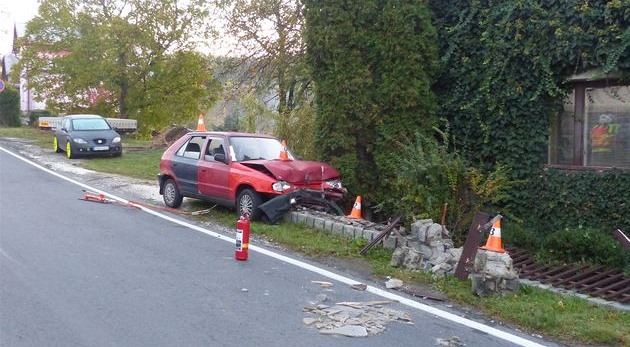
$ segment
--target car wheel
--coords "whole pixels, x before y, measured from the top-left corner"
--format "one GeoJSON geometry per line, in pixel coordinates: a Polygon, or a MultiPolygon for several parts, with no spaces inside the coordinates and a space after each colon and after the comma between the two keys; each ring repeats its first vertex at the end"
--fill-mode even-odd
{"type": "Polygon", "coordinates": [[[59,153],[63,151],[62,150],[59,146],[59,145],[56,135],[53,140],[53,145],[55,153],[59,153]]]}
{"type": "Polygon", "coordinates": [[[173,208],[177,208],[182,205],[183,198],[178,189],[176,184],[173,179],[169,179],[164,183],[163,194],[163,199],[165,204],[169,207],[173,208]]]}
{"type": "Polygon", "coordinates": [[[74,153],[73,155],[71,144],[69,140],[66,144],[66,154],[69,159],[71,159],[75,158],[74,153]]]}
{"type": "Polygon", "coordinates": [[[243,189],[240,193],[237,199],[237,212],[238,216],[243,216],[248,215],[250,220],[255,220],[259,217],[261,212],[258,206],[263,203],[260,194],[250,189],[243,189]]]}

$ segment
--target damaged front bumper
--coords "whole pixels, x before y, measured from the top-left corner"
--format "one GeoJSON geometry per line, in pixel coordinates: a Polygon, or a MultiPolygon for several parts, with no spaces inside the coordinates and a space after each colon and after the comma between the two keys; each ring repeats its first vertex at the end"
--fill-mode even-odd
{"type": "Polygon", "coordinates": [[[344,213],[335,201],[343,197],[343,194],[338,192],[304,189],[297,189],[295,191],[275,197],[264,203],[258,207],[265,215],[270,223],[274,223],[280,220],[293,206],[298,205],[314,208],[330,213],[338,215],[343,215],[344,213]],[[332,198],[337,197],[336,200],[332,198]]]}

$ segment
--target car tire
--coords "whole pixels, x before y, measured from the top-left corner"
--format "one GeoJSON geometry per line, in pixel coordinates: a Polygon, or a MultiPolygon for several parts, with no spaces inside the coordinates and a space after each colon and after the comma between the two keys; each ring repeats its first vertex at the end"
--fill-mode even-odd
{"type": "Polygon", "coordinates": [[[163,199],[166,206],[173,208],[177,208],[182,205],[183,197],[179,191],[175,181],[171,179],[167,179],[164,183],[163,190],[163,199]]]}
{"type": "Polygon", "coordinates": [[[55,153],[59,153],[63,151],[59,146],[58,140],[56,136],[55,136],[53,140],[53,148],[54,146],[55,153]]]}
{"type": "Polygon", "coordinates": [[[237,200],[237,212],[238,216],[242,216],[249,215],[249,220],[254,220],[258,219],[261,213],[260,209],[257,207],[261,205],[263,201],[260,195],[255,191],[251,189],[243,189],[239,194],[237,200]]]}
{"type": "Polygon", "coordinates": [[[75,157],[74,152],[73,154],[72,147],[70,142],[69,140],[66,144],[66,154],[68,159],[74,159],[75,157]]]}

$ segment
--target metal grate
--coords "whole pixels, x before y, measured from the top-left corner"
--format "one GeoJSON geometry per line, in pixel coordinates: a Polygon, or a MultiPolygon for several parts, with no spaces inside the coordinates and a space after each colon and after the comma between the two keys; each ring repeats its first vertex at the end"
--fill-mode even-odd
{"type": "Polygon", "coordinates": [[[599,297],[624,304],[630,304],[630,278],[624,275],[620,269],[610,269],[603,266],[580,265],[566,265],[555,267],[544,266],[535,264],[533,255],[527,251],[511,248],[508,251],[513,260],[513,265],[519,272],[519,277],[540,282],[552,286],[576,291],[583,294],[599,297]]]}

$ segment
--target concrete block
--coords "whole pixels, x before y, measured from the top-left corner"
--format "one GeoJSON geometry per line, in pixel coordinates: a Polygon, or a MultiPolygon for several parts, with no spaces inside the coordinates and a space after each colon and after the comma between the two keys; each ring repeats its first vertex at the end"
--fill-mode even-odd
{"type": "Polygon", "coordinates": [[[315,217],[313,222],[313,226],[315,229],[324,230],[326,220],[322,218],[316,217],[315,217]]]}
{"type": "Polygon", "coordinates": [[[283,216],[283,221],[288,222],[296,223],[295,217],[295,213],[293,212],[289,212],[283,216]]]}
{"type": "Polygon", "coordinates": [[[362,229],[360,236],[361,237],[368,241],[372,241],[375,237],[376,235],[373,230],[367,229],[362,229]]]}
{"type": "Polygon", "coordinates": [[[334,221],[330,220],[325,220],[324,225],[324,230],[328,232],[332,232],[333,227],[335,223],[334,221]]]}
{"type": "Polygon", "coordinates": [[[384,239],[383,240],[383,247],[389,249],[395,249],[397,248],[399,244],[399,240],[398,237],[394,236],[390,236],[384,239]]]}
{"type": "Polygon", "coordinates": [[[339,235],[339,236],[343,235],[343,229],[345,225],[346,224],[338,223],[334,223],[332,227],[331,233],[334,235],[339,235]]]}
{"type": "Polygon", "coordinates": [[[307,215],[300,213],[296,213],[296,222],[300,224],[308,224],[308,215],[307,215]]]}
{"type": "Polygon", "coordinates": [[[315,223],[315,217],[311,216],[307,216],[306,220],[306,224],[308,227],[315,228],[314,221],[315,223]]]}
{"type": "Polygon", "coordinates": [[[427,228],[434,222],[430,219],[426,219],[422,220],[419,220],[412,224],[411,229],[411,238],[418,241],[422,242],[426,242],[426,234],[427,228]]]}
{"type": "Polygon", "coordinates": [[[350,238],[354,238],[356,234],[356,229],[354,226],[350,225],[345,225],[343,229],[343,236],[350,238]]]}

